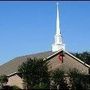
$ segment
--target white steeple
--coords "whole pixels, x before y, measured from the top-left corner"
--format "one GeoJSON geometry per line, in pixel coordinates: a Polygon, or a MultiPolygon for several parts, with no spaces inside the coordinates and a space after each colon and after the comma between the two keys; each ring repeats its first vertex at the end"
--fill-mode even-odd
{"type": "Polygon", "coordinates": [[[60,30],[60,25],[59,27],[60,24],[59,19],[59,15],[58,2],[57,5],[57,11],[56,24],[56,28],[55,41],[53,45],[52,43],[52,52],[54,52],[60,50],[60,49],[65,50],[65,44],[63,44],[62,39],[61,33],[60,30]]]}

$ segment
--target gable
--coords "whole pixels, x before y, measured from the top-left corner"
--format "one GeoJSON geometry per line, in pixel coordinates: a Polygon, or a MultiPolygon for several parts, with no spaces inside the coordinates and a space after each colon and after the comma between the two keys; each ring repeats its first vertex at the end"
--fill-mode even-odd
{"type": "Polygon", "coordinates": [[[68,52],[62,51],[64,52],[63,61],[60,60],[60,55],[61,51],[57,53],[55,53],[57,54],[53,56],[55,57],[51,56],[50,58],[50,55],[48,59],[50,60],[47,61],[48,63],[49,70],[53,70],[57,68],[61,69],[67,72],[71,69],[77,69],[82,73],[88,74],[89,72],[89,70],[90,66],[85,63],[71,54],[67,53],[68,52]]]}
{"type": "Polygon", "coordinates": [[[23,89],[23,80],[20,78],[22,77],[20,77],[16,74],[12,75],[8,78],[8,80],[7,85],[12,86],[17,86],[22,89],[23,89]]]}

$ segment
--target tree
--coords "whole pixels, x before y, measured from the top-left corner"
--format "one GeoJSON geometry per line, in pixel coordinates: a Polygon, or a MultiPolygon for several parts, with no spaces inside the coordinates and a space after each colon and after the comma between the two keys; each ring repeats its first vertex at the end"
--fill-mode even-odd
{"type": "Polygon", "coordinates": [[[78,58],[85,62],[86,63],[90,65],[90,60],[89,62],[90,58],[90,52],[89,52],[85,51],[87,52],[77,53],[73,53],[73,55],[74,55],[78,58]]]}
{"type": "Polygon", "coordinates": [[[68,90],[68,88],[64,78],[65,76],[64,76],[64,71],[57,69],[53,71],[51,75],[51,80],[53,81],[53,85],[52,85],[53,89],[58,89],[58,90],[68,90]],[[54,86],[54,87],[53,86],[54,86]]]}
{"type": "Polygon", "coordinates": [[[72,69],[74,70],[70,70],[68,74],[70,78],[70,81],[72,85],[71,89],[72,87],[72,90],[89,90],[90,88],[89,89],[90,85],[90,75],[86,75],[81,73],[76,69],[72,69]],[[88,86],[89,86],[89,87],[88,88],[88,86]]]}
{"type": "Polygon", "coordinates": [[[36,88],[36,89],[41,87],[44,88],[48,88],[49,86],[49,75],[48,71],[47,64],[46,65],[44,61],[43,63],[43,59],[39,59],[35,58],[34,59],[28,58],[28,60],[21,65],[18,70],[18,71],[21,75],[25,84],[26,84],[27,89],[31,89],[36,88]],[[44,83],[46,87],[42,87],[43,85],[44,83]]]}
{"type": "MultiPolygon", "coordinates": [[[[13,86],[5,85],[2,90],[21,90],[19,87],[15,86],[13,86]]],[[[1,89],[0,88],[0,90],[1,90],[1,89]]]]}
{"type": "Polygon", "coordinates": [[[6,75],[0,75],[0,85],[2,89],[6,84],[8,81],[8,79],[6,75]]]}

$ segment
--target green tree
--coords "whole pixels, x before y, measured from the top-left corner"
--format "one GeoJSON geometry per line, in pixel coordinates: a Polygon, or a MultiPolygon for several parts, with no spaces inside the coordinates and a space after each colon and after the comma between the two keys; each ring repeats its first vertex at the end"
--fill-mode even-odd
{"type": "Polygon", "coordinates": [[[1,89],[0,90],[22,90],[20,88],[16,86],[11,86],[7,85],[5,86],[1,89]]]}
{"type": "Polygon", "coordinates": [[[6,84],[8,81],[8,79],[6,75],[0,75],[0,85],[2,89],[6,84]]]}
{"type": "Polygon", "coordinates": [[[74,53],[75,56],[80,59],[86,63],[90,65],[90,52],[85,51],[87,52],[78,53],[74,53]]]}
{"type": "Polygon", "coordinates": [[[37,89],[38,87],[38,90],[41,86],[44,90],[44,88],[48,88],[49,86],[49,75],[48,71],[47,64],[46,65],[44,61],[43,63],[43,59],[38,59],[36,58],[32,59],[30,58],[19,67],[18,71],[21,75],[25,84],[28,90],[29,89],[33,89],[33,88],[37,89]],[[44,86],[46,87],[43,87],[44,86]]]}
{"type": "Polygon", "coordinates": [[[72,90],[90,90],[90,76],[88,75],[83,74],[78,71],[77,69],[72,69],[74,70],[70,70],[68,74],[70,78],[70,83],[71,81],[72,87],[71,86],[72,90]]]}
{"type": "Polygon", "coordinates": [[[65,78],[64,73],[64,71],[57,69],[55,70],[51,73],[51,80],[53,83],[51,87],[53,89],[66,90],[68,90],[68,88],[64,78],[65,78]]]}

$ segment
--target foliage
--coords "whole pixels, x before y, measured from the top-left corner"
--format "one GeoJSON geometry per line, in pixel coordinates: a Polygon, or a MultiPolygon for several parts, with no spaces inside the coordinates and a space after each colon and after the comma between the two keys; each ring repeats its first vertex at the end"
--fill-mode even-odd
{"type": "Polygon", "coordinates": [[[74,53],[75,56],[80,59],[86,63],[90,65],[90,52],[84,52],[82,53],[74,53]]]}
{"type": "Polygon", "coordinates": [[[49,85],[49,75],[47,66],[43,61],[43,59],[36,59],[38,58],[30,59],[32,58],[29,59],[25,62],[19,67],[18,72],[21,73],[23,79],[26,84],[28,90],[30,88],[31,89],[32,88],[33,90],[33,87],[40,84],[41,83],[47,83],[48,87],[49,85]]]}
{"type": "Polygon", "coordinates": [[[82,90],[81,83],[80,85],[81,81],[81,75],[77,69],[72,69],[74,70],[70,70],[68,74],[69,74],[70,78],[70,81],[72,85],[72,90],[79,90],[77,89],[82,90]]]}
{"type": "Polygon", "coordinates": [[[5,84],[6,86],[6,84],[8,81],[8,79],[6,75],[0,75],[0,85],[2,88],[5,84]]]}
{"type": "Polygon", "coordinates": [[[20,88],[16,86],[11,86],[7,85],[2,88],[4,90],[22,90],[20,88]]]}
{"type": "Polygon", "coordinates": [[[56,69],[56,70],[52,72],[52,78],[54,81],[55,82],[58,84],[60,83],[61,79],[63,79],[64,75],[64,71],[62,71],[58,69],[56,69]],[[60,79],[59,80],[59,78],[60,78],[60,79]]]}
{"type": "Polygon", "coordinates": [[[11,86],[11,90],[22,90],[17,86],[11,86]]]}
{"type": "Polygon", "coordinates": [[[68,90],[67,85],[65,82],[64,77],[64,71],[57,69],[56,70],[52,72],[51,76],[51,80],[54,82],[52,86],[52,88],[56,89],[59,88],[61,90],[68,90]],[[59,86],[59,87],[58,88],[58,86],[59,86]]]}
{"type": "Polygon", "coordinates": [[[87,86],[90,86],[90,82],[89,79],[90,81],[90,76],[87,76],[81,73],[76,69],[72,69],[74,70],[70,70],[70,72],[68,74],[70,78],[70,81],[72,85],[72,90],[89,90],[90,88],[90,87],[87,86]]]}
{"type": "Polygon", "coordinates": [[[43,83],[43,82],[39,84],[37,84],[32,88],[35,89],[49,89],[47,83],[43,83]]]}

